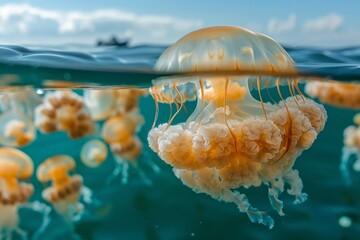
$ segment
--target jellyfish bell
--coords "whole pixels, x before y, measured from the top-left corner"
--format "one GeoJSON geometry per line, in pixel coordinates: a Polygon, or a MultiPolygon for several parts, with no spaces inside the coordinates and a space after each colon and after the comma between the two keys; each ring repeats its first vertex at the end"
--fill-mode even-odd
{"type": "Polygon", "coordinates": [[[314,98],[318,98],[322,102],[331,105],[344,108],[355,109],[360,109],[360,84],[356,83],[343,83],[332,81],[311,81],[306,83],[305,88],[305,93],[314,98]]]}
{"type": "Polygon", "coordinates": [[[36,132],[33,119],[33,112],[36,106],[40,103],[40,99],[33,88],[27,88],[9,87],[11,88],[0,89],[0,143],[6,146],[17,147],[22,147],[29,144],[36,139],[36,132]]]}
{"type": "Polygon", "coordinates": [[[110,144],[115,143],[120,143],[125,142],[133,136],[133,135],[136,131],[136,123],[127,115],[119,115],[117,116],[111,117],[111,118],[107,120],[103,126],[102,131],[102,136],[105,141],[110,144]]]}
{"type": "Polygon", "coordinates": [[[21,147],[29,144],[34,140],[36,136],[35,131],[35,127],[33,121],[27,116],[21,113],[8,112],[0,115],[0,143],[6,146],[21,147]]]}
{"type": "MultiPolygon", "coordinates": [[[[196,74],[191,81],[196,86],[198,97],[198,104],[186,122],[173,125],[171,124],[178,111],[169,120],[167,124],[162,124],[150,131],[148,137],[149,145],[162,159],[173,167],[176,176],[195,191],[205,193],[219,200],[235,203],[241,212],[246,212],[251,221],[273,227],[273,220],[269,215],[251,206],[246,196],[237,190],[241,188],[257,187],[265,183],[269,188],[268,196],[272,206],[280,215],[284,214],[282,208],[283,204],[278,195],[284,191],[285,183],[289,185],[288,193],[296,198],[294,203],[300,203],[306,200],[307,195],[302,192],[302,182],[297,170],[293,169],[296,159],[305,149],[309,148],[323,127],[327,118],[326,111],[322,106],[303,96],[299,89],[297,80],[282,79],[285,77],[262,77],[267,74],[296,74],[296,69],[293,60],[278,43],[266,36],[238,27],[213,27],[193,32],[182,38],[162,54],[155,65],[155,70],[196,74]],[[279,101],[272,104],[263,101],[262,92],[276,86],[279,101]],[[290,97],[284,98],[281,90],[282,85],[287,87],[290,97]],[[253,97],[254,90],[258,93],[258,100],[253,97]],[[242,74],[230,74],[239,70],[242,74]]],[[[179,77],[154,80],[155,90],[164,89],[168,86],[176,88],[179,77]]]]}
{"type": "Polygon", "coordinates": [[[66,155],[58,155],[47,159],[41,163],[36,172],[38,180],[43,183],[51,181],[52,182],[52,186],[46,188],[42,193],[42,197],[53,206],[56,211],[61,215],[70,223],[81,216],[83,212],[83,206],[80,202],[81,192],[83,185],[83,180],[81,176],[77,174],[70,176],[68,172],[75,169],[75,163],[74,159],[66,155]]]}
{"type": "Polygon", "coordinates": [[[26,238],[26,232],[18,227],[20,221],[18,213],[19,208],[27,203],[29,198],[32,196],[34,189],[32,184],[21,182],[18,181],[30,178],[33,172],[33,163],[30,157],[21,151],[14,148],[6,147],[2,147],[0,150],[0,222],[0,235],[5,232],[5,236],[11,236],[14,231],[21,236],[19,237],[26,238]]]}
{"type": "Polygon", "coordinates": [[[89,109],[91,113],[91,116],[93,120],[98,121],[103,120],[111,116],[112,112],[115,105],[115,99],[116,95],[114,90],[110,89],[92,89],[88,90],[84,90],[84,102],[89,109]]]}
{"type": "Polygon", "coordinates": [[[93,168],[100,166],[106,159],[108,155],[108,150],[106,144],[102,141],[97,139],[93,139],[85,143],[82,147],[80,156],[83,163],[87,166],[93,168]]]}
{"type": "Polygon", "coordinates": [[[36,107],[35,112],[35,123],[41,132],[46,133],[51,133],[57,131],[66,131],[72,139],[79,138],[93,133],[95,128],[89,112],[84,105],[81,97],[75,93],[70,91],[56,91],[54,92],[49,92],[45,95],[43,103],[36,107]]]}
{"type": "Polygon", "coordinates": [[[128,113],[134,110],[138,109],[139,102],[139,98],[142,96],[146,96],[148,93],[147,89],[142,89],[130,88],[128,89],[115,89],[116,99],[116,112],[121,114],[128,113]]]}

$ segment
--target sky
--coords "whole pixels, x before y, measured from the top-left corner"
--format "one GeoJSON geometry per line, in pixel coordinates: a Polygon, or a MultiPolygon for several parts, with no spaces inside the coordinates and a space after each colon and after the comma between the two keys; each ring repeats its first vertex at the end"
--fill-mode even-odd
{"type": "Polygon", "coordinates": [[[293,46],[335,47],[360,46],[360,1],[354,0],[333,1],[325,0],[280,1],[260,0],[223,0],[219,1],[207,0],[180,0],[176,1],[166,0],[104,0],[98,1],[86,0],[11,0],[0,0],[0,44],[54,45],[69,43],[94,44],[97,39],[106,39],[113,35],[123,38],[130,38],[133,45],[144,44],[171,44],[184,35],[197,29],[212,26],[235,25],[268,35],[280,43],[293,46]]]}

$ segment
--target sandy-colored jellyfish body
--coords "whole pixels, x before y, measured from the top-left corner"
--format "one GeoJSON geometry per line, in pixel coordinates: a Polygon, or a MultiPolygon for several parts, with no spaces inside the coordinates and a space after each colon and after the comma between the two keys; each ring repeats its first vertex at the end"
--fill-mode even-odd
{"type": "Polygon", "coordinates": [[[44,183],[51,182],[52,185],[43,190],[42,197],[53,206],[54,209],[70,224],[80,219],[83,213],[84,208],[80,201],[83,185],[83,180],[80,175],[76,174],[70,176],[69,172],[75,169],[75,163],[74,159],[66,155],[58,155],[47,159],[41,163],[37,170],[37,177],[40,182],[44,183]]]}
{"type": "Polygon", "coordinates": [[[23,239],[25,239],[27,235],[25,231],[19,228],[19,223],[20,221],[18,213],[19,207],[20,207],[26,204],[33,193],[33,184],[21,182],[18,181],[30,178],[33,172],[33,163],[29,156],[17,149],[4,147],[0,149],[0,239],[11,239],[14,232],[18,234],[23,239]]]}
{"type": "Polygon", "coordinates": [[[351,183],[350,170],[351,164],[354,171],[360,172],[360,115],[359,113],[354,116],[354,121],[355,125],[348,126],[344,131],[344,147],[343,145],[341,160],[340,169],[344,178],[346,184],[350,185],[351,183]],[[356,157],[355,161],[352,165],[352,159],[351,159],[354,154],[356,157]]]}
{"type": "Polygon", "coordinates": [[[43,103],[35,109],[35,123],[41,132],[46,133],[51,133],[57,131],[66,131],[72,139],[79,138],[94,132],[94,125],[91,119],[89,111],[86,109],[81,97],[75,93],[70,91],[55,91],[53,92],[48,92],[44,97],[43,103]]]}
{"type": "Polygon", "coordinates": [[[311,82],[307,82],[305,88],[305,92],[310,96],[314,98],[318,98],[322,102],[331,105],[344,108],[356,109],[360,109],[360,84],[356,83],[343,83],[327,81],[315,81],[311,82]]]}
{"type": "Polygon", "coordinates": [[[0,144],[7,146],[17,147],[21,147],[27,145],[33,141],[36,137],[36,132],[34,123],[33,118],[33,112],[35,108],[40,102],[40,98],[32,88],[11,88],[0,91],[0,144]]]}
{"type": "Polygon", "coordinates": [[[106,159],[108,155],[108,150],[106,144],[102,141],[97,139],[93,139],[85,143],[82,147],[80,155],[81,157],[82,162],[87,166],[93,168],[97,167],[103,163],[106,159]]]}
{"type": "MultiPolygon", "coordinates": [[[[268,73],[296,72],[292,60],[281,46],[268,37],[237,27],[214,27],[196,31],[185,36],[164,52],[155,65],[155,70],[177,72],[182,71],[198,73],[199,77],[193,79],[191,84],[195,84],[198,95],[198,103],[195,110],[185,123],[171,125],[172,117],[168,122],[150,130],[148,137],[149,146],[158,154],[160,158],[173,167],[176,175],[183,183],[199,193],[205,193],[218,200],[235,203],[241,212],[246,212],[251,221],[264,224],[271,228],[274,224],[272,218],[264,212],[252,207],[245,194],[240,193],[241,188],[257,187],[265,183],[269,188],[268,194],[271,205],[280,215],[284,215],[282,208],[284,203],[278,198],[285,188],[285,183],[289,185],[287,192],[295,197],[294,203],[300,203],[306,200],[307,195],[301,192],[303,187],[298,171],[293,168],[296,159],[304,149],[308,149],[324,126],[327,117],[324,107],[302,96],[296,81],[287,81],[290,98],[284,99],[280,90],[280,78],[270,81],[259,76],[220,76],[201,76],[201,71],[232,71],[236,70],[270,72],[268,73]],[[263,102],[261,92],[271,86],[277,86],[280,103],[271,104],[263,102]],[[259,92],[259,101],[252,97],[252,91],[259,92]]],[[[154,81],[154,85],[167,85],[177,89],[176,81],[164,79],[159,81],[154,81]]],[[[177,92],[180,98],[182,93],[177,92]]]]}

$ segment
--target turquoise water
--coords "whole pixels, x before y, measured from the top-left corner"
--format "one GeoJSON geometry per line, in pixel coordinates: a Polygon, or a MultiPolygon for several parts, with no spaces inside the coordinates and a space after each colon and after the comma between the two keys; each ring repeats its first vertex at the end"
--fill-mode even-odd
{"type": "MultiPolygon", "coordinates": [[[[113,158],[108,157],[104,164],[94,169],[87,167],[80,162],[80,150],[82,145],[94,136],[72,140],[64,133],[44,134],[38,133],[36,141],[21,149],[32,158],[36,166],[45,159],[57,154],[68,154],[77,161],[77,171],[84,179],[84,184],[93,191],[93,203],[86,205],[86,211],[81,220],[74,225],[74,229],[69,229],[61,217],[52,211],[50,217],[50,222],[41,233],[36,232],[42,221],[40,214],[27,210],[21,210],[21,228],[29,232],[29,238],[46,239],[171,239],[360,239],[360,173],[351,172],[352,186],[346,186],[343,180],[339,168],[344,128],[352,124],[352,119],[356,111],[337,108],[325,105],[328,115],[326,127],[310,149],[305,151],[298,159],[295,166],[299,171],[304,183],[304,191],[309,194],[308,200],[300,205],[293,205],[291,198],[283,194],[285,216],[279,217],[269,206],[266,187],[246,190],[253,204],[268,212],[275,219],[275,227],[271,230],[261,225],[251,223],[245,214],[240,214],[234,204],[219,202],[204,194],[196,194],[175,177],[170,167],[164,163],[147,147],[146,138],[154,117],[155,107],[151,96],[140,98],[140,110],[145,119],[145,123],[138,134],[145,145],[143,158],[151,158],[163,170],[157,175],[144,165],[144,170],[154,184],[146,186],[133,169],[130,173],[129,184],[123,185],[118,177],[109,185],[107,179],[115,166],[113,158]],[[340,226],[339,219],[344,216],[351,219],[352,225],[348,228],[340,226]]],[[[160,75],[151,71],[154,62],[167,47],[159,46],[145,46],[115,49],[90,49],[85,46],[64,46],[57,50],[43,50],[4,45],[0,50],[0,72],[7,81],[6,85],[32,85],[36,87],[43,87],[47,80],[58,80],[83,84],[87,86],[99,85],[149,87],[152,79],[160,75]]],[[[302,48],[286,48],[302,72],[328,77],[341,81],[358,81],[360,76],[359,64],[360,58],[360,50],[356,48],[334,50],[302,48]]],[[[31,200],[41,200],[41,191],[44,186],[33,176],[31,180],[35,187],[35,193],[31,200]]],[[[195,103],[187,103],[188,113],[181,112],[174,122],[183,122],[195,107],[195,103]]],[[[168,122],[168,107],[160,106],[161,110],[158,123],[168,122]]]]}

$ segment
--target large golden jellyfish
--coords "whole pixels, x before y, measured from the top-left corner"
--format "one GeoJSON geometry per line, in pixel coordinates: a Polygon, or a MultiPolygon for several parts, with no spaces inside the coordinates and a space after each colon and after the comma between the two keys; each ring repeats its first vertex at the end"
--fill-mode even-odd
{"type": "Polygon", "coordinates": [[[349,169],[351,164],[351,156],[354,155],[356,156],[356,159],[352,166],[354,171],[360,172],[360,113],[359,113],[354,116],[354,122],[355,126],[353,125],[347,127],[344,131],[344,146],[342,150],[340,169],[343,175],[345,181],[349,186],[351,183],[350,173],[349,169]]]}
{"type": "Polygon", "coordinates": [[[255,72],[267,73],[274,75],[285,73],[296,73],[293,61],[278,43],[266,36],[238,27],[213,27],[193,32],[183,37],[161,55],[154,68],[159,71],[182,72],[192,72],[195,77],[187,76],[175,79],[155,80],[151,92],[156,102],[171,95],[178,100],[179,108],[167,123],[160,125],[149,132],[148,139],[149,145],[163,160],[174,168],[175,175],[186,185],[198,193],[205,193],[218,200],[235,203],[241,212],[245,212],[252,222],[262,223],[272,229],[274,221],[268,214],[251,206],[246,195],[240,192],[241,188],[257,187],[263,184],[268,186],[268,194],[271,205],[279,214],[283,215],[283,203],[278,197],[285,189],[285,184],[290,185],[286,192],[295,197],[294,203],[302,203],[308,196],[302,192],[303,184],[298,171],[293,168],[296,159],[303,151],[311,146],[318,134],[323,128],[327,118],[326,110],[320,105],[302,95],[296,79],[265,78],[255,72]],[[195,110],[186,122],[170,125],[173,119],[182,107],[185,98],[177,87],[189,83],[197,89],[198,103],[195,110]],[[262,92],[266,89],[269,98],[274,101],[268,88],[272,86],[276,87],[280,101],[272,104],[263,101],[262,92]],[[226,75],[227,71],[246,71],[253,72],[258,76],[240,75],[226,75]],[[284,100],[281,90],[280,82],[285,82],[285,87],[291,96],[284,100]],[[258,101],[252,96],[252,92],[258,92],[258,101]],[[170,94],[165,89],[172,89],[174,93],[170,94]]]}
{"type": "Polygon", "coordinates": [[[66,131],[71,138],[76,139],[93,133],[95,128],[89,112],[85,106],[82,97],[71,91],[56,91],[52,92],[49,92],[44,96],[43,103],[36,107],[35,112],[35,123],[41,132],[46,133],[51,133],[57,131],[66,131]]]}
{"type": "Polygon", "coordinates": [[[33,172],[33,163],[29,156],[17,149],[8,147],[2,147],[0,150],[0,239],[11,239],[14,232],[18,234],[23,240],[27,236],[26,232],[19,227],[19,221],[20,221],[18,212],[19,208],[27,203],[29,198],[32,196],[34,190],[33,185],[29,183],[19,182],[19,180],[24,180],[30,178],[33,172]]]}
{"type": "Polygon", "coordinates": [[[33,118],[33,112],[35,108],[40,101],[40,98],[32,88],[13,88],[5,88],[0,91],[0,144],[7,146],[18,147],[22,147],[32,142],[36,137],[36,131],[33,118]]]}
{"type": "Polygon", "coordinates": [[[308,82],[305,87],[305,92],[310,96],[314,98],[318,98],[322,102],[335,106],[340,107],[354,109],[360,109],[360,84],[356,83],[341,83],[333,81],[314,81],[312,82],[308,82]]]}
{"type": "Polygon", "coordinates": [[[80,201],[83,191],[83,180],[80,175],[76,174],[70,176],[69,172],[75,169],[75,163],[74,159],[66,155],[58,155],[47,159],[41,163],[37,170],[37,177],[40,182],[45,183],[50,182],[53,184],[42,191],[42,197],[53,206],[54,209],[70,224],[80,219],[83,213],[84,208],[82,203],[80,201]]]}

